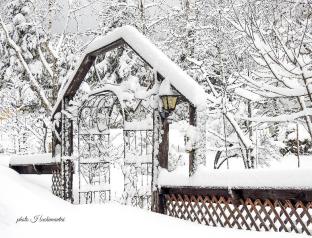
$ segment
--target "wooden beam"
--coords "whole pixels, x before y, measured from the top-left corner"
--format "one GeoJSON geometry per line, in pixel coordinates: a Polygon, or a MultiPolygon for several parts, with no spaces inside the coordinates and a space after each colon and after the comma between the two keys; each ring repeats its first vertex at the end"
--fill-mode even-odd
{"type": "Polygon", "coordinates": [[[173,186],[171,187],[165,186],[161,188],[161,194],[176,194],[187,195],[216,196],[223,196],[224,198],[235,197],[235,199],[248,199],[246,198],[254,199],[258,199],[265,200],[263,199],[278,200],[284,200],[297,201],[299,200],[306,203],[312,201],[312,189],[298,189],[294,188],[294,189],[289,188],[285,189],[276,189],[272,188],[268,189],[256,188],[240,188],[218,187],[199,187],[187,186],[177,187],[173,186]]]}
{"type": "Polygon", "coordinates": [[[59,145],[61,146],[61,141],[59,141],[56,135],[56,133],[61,137],[62,124],[61,119],[60,117],[60,122],[58,127],[56,126],[55,126],[54,130],[56,131],[52,130],[52,157],[55,157],[56,155],[56,146],[59,145]]]}
{"type": "MultiPolygon", "coordinates": [[[[63,138],[66,140],[65,147],[66,151],[64,151],[64,155],[69,156],[71,156],[73,152],[73,136],[74,138],[73,131],[73,120],[64,116],[65,122],[66,122],[65,124],[67,128],[63,128],[68,132],[66,134],[66,138],[63,138]]],[[[64,107],[65,111],[69,105],[69,103],[73,98],[72,96],[68,96],[65,98],[64,107]]]]}
{"type": "Polygon", "coordinates": [[[168,161],[169,143],[169,123],[167,118],[163,119],[162,120],[162,128],[163,132],[161,135],[162,140],[160,144],[159,145],[159,149],[158,158],[160,167],[167,169],[168,169],[168,161]]]}
{"type": "MultiPolygon", "coordinates": [[[[196,169],[195,166],[195,151],[193,148],[189,153],[189,176],[192,176],[194,173],[196,169]]],[[[189,104],[189,124],[193,126],[196,126],[196,109],[190,102],[189,104]]]]}
{"type": "Polygon", "coordinates": [[[11,165],[10,163],[9,167],[14,170],[20,174],[52,174],[52,171],[60,169],[60,163],[51,163],[47,164],[34,164],[16,165],[11,165]]]}
{"type": "Polygon", "coordinates": [[[86,75],[89,71],[96,58],[97,57],[89,54],[87,54],[83,60],[76,73],[74,77],[66,91],[64,97],[69,96],[73,97],[80,86],[86,75]]]}
{"type": "Polygon", "coordinates": [[[103,54],[125,44],[129,45],[121,38],[113,42],[112,43],[102,47],[94,51],[89,53],[88,55],[91,55],[96,57],[97,56],[103,54]]]}

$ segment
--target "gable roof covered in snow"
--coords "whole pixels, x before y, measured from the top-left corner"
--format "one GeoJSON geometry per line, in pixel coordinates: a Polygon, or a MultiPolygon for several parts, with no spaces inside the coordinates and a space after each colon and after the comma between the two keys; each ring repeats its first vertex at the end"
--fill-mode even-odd
{"type": "Polygon", "coordinates": [[[71,77],[63,88],[53,109],[52,115],[61,110],[61,102],[63,97],[70,96],[74,96],[81,83],[92,65],[97,55],[102,54],[115,48],[121,45],[126,44],[130,47],[147,63],[165,79],[169,80],[170,84],[190,102],[196,107],[205,103],[206,99],[214,102],[214,98],[206,94],[203,88],[170,59],[149,40],[135,28],[130,26],[124,26],[114,30],[103,37],[96,40],[88,46],[83,55],[78,66],[71,77]]]}

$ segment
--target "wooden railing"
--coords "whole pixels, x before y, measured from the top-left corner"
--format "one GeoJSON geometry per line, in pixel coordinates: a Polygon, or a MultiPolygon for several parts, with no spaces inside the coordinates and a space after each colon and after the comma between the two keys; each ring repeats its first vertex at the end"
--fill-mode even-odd
{"type": "Polygon", "coordinates": [[[157,208],[158,212],[186,220],[208,225],[260,231],[267,231],[304,233],[310,235],[312,234],[312,190],[280,189],[243,189],[211,188],[189,187],[162,187],[158,195],[157,208]]]}

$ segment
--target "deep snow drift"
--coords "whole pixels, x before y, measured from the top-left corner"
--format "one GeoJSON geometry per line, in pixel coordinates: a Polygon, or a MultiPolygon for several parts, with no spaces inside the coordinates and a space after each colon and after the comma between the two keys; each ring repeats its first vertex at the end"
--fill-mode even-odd
{"type": "Polygon", "coordinates": [[[0,187],[1,191],[0,202],[0,238],[21,237],[81,237],[85,236],[90,237],[93,235],[97,236],[114,237],[157,237],[165,235],[167,237],[195,237],[197,236],[232,237],[248,238],[252,236],[256,238],[265,236],[270,237],[301,237],[304,235],[300,235],[285,233],[269,233],[245,231],[232,229],[210,227],[189,222],[135,208],[125,206],[115,203],[110,203],[98,205],[73,205],[59,199],[51,194],[50,190],[42,185],[33,183],[32,180],[26,178],[18,174],[6,166],[0,164],[0,187]],[[39,221],[32,223],[37,215],[42,216],[42,218],[61,218],[65,221],[49,222],[39,221]],[[29,221],[20,222],[16,223],[17,219],[27,217],[29,221]]]}

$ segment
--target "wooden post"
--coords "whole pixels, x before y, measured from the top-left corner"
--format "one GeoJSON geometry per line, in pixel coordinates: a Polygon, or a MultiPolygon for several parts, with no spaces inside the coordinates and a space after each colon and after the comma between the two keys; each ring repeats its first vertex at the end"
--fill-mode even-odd
{"type": "Polygon", "coordinates": [[[159,194],[158,209],[158,211],[156,212],[163,214],[167,213],[166,212],[165,203],[165,199],[164,195],[160,190],[159,194]]]}
{"type": "MultiPolygon", "coordinates": [[[[168,118],[161,118],[162,126],[161,130],[162,130],[163,133],[161,135],[161,143],[159,144],[158,157],[159,166],[162,168],[168,169],[168,162],[169,144],[169,123],[167,119],[168,118]]],[[[159,83],[163,81],[164,79],[164,77],[157,72],[156,71],[155,77],[156,79],[159,83]]]]}
{"type": "MultiPolygon", "coordinates": [[[[73,178],[74,168],[72,160],[64,159],[64,156],[71,156],[73,152],[73,123],[72,119],[67,117],[63,112],[61,115],[61,140],[62,138],[61,147],[61,155],[63,158],[61,161],[61,168],[62,186],[62,191],[61,198],[68,201],[73,202],[73,193],[72,189],[73,185],[73,178]]],[[[62,110],[66,110],[72,97],[67,96],[63,98],[62,103],[62,110]]]]}
{"type": "Polygon", "coordinates": [[[68,152],[67,152],[70,157],[73,153],[73,121],[72,119],[68,119],[68,124],[69,122],[68,129],[68,143],[69,141],[68,148],[68,152]]]}
{"type": "Polygon", "coordinates": [[[164,194],[158,189],[154,191],[153,192],[153,196],[152,194],[153,199],[152,208],[151,206],[152,211],[153,211],[157,213],[165,214],[166,213],[165,202],[164,194]]]}
{"type": "MultiPolygon", "coordinates": [[[[195,151],[193,148],[189,153],[189,176],[192,176],[195,171],[195,151]]],[[[193,105],[189,104],[189,124],[193,126],[196,126],[196,109],[193,105]]]]}
{"type": "MultiPolygon", "coordinates": [[[[62,117],[61,115],[62,121],[62,127],[61,129],[63,138],[62,139],[62,155],[65,156],[71,156],[73,152],[73,120],[62,113],[62,117]]],[[[66,110],[72,97],[70,96],[68,96],[63,99],[64,100],[62,110],[66,110]]]]}
{"type": "MultiPolygon", "coordinates": [[[[72,161],[70,160],[66,160],[65,162],[66,170],[63,172],[65,172],[66,180],[66,191],[65,200],[70,201],[72,204],[73,202],[73,180],[74,166],[72,161]]],[[[68,156],[72,156],[73,152],[73,122],[72,118],[67,118],[67,129],[67,136],[66,140],[68,140],[67,142],[66,155],[68,156]]],[[[72,96],[68,96],[66,99],[66,103],[65,107],[68,107],[69,105],[70,99],[71,101],[73,97],[72,96]]]]}
{"type": "MultiPolygon", "coordinates": [[[[61,141],[58,140],[56,134],[55,136],[55,132],[53,130],[52,132],[52,157],[55,157],[56,155],[56,146],[61,144],[61,141]]],[[[56,128],[53,129],[59,134],[57,135],[61,135],[61,123],[60,121],[60,126],[56,128]]]]}
{"type": "MultiPolygon", "coordinates": [[[[58,144],[61,149],[62,145],[62,141],[63,139],[62,137],[63,121],[63,117],[61,114],[58,120],[59,120],[58,127],[56,124],[52,131],[52,157],[55,157],[56,155],[56,148],[58,144]],[[58,138],[59,136],[60,140],[58,138]]],[[[59,111],[58,111],[57,113],[62,113],[59,111]]],[[[58,153],[61,153],[61,151],[58,151],[58,153]]],[[[54,117],[55,117],[56,113],[55,113],[54,117]]],[[[54,118],[52,119],[55,120],[54,118]]]]}
{"type": "Polygon", "coordinates": [[[298,162],[297,160],[298,163],[297,164],[299,169],[300,165],[300,154],[299,156],[300,150],[299,135],[299,126],[297,122],[296,126],[297,134],[297,156],[298,162]]]}
{"type": "MultiPolygon", "coordinates": [[[[67,130],[68,130],[67,136],[68,142],[67,155],[70,156],[73,154],[73,122],[72,118],[68,118],[67,121],[68,119],[68,126],[67,130]]],[[[70,101],[73,97],[71,96],[69,97],[67,97],[66,104],[67,107],[70,101]]]]}
{"type": "Polygon", "coordinates": [[[169,123],[167,119],[167,118],[163,119],[162,120],[162,130],[163,132],[161,136],[162,140],[159,146],[159,155],[158,153],[159,166],[162,168],[168,169],[168,161],[169,143],[169,123]]]}

